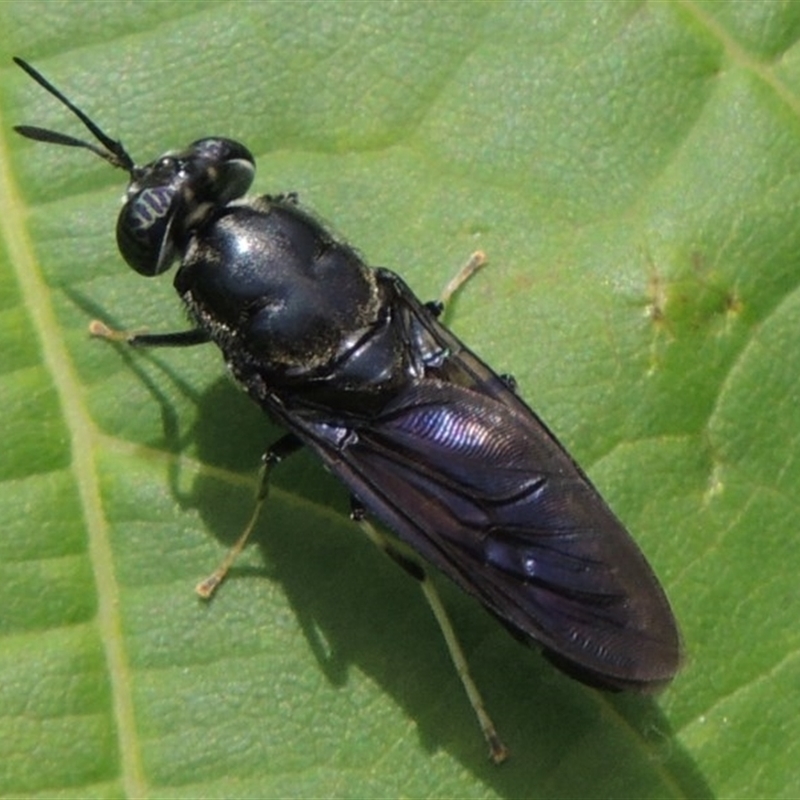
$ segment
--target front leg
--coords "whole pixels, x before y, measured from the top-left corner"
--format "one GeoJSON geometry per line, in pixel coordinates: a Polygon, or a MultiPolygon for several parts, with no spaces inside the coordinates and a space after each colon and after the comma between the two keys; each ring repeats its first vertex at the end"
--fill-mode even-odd
{"type": "Polygon", "coordinates": [[[155,334],[138,333],[134,331],[123,331],[110,328],[100,321],[94,320],[90,323],[89,330],[90,334],[95,337],[128,344],[135,347],[187,347],[210,342],[210,335],[204,330],[199,328],[183,331],[155,334]]]}

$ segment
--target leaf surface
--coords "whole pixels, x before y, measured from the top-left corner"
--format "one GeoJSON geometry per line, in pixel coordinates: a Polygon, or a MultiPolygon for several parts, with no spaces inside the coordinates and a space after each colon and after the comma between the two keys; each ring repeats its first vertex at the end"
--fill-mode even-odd
{"type": "Polygon", "coordinates": [[[800,5],[762,2],[429,3],[129,4],[8,2],[0,6],[0,117],[0,400],[5,426],[0,489],[0,795],[56,797],[703,797],[792,797],[800,793],[798,486],[800,482],[800,225],[800,5]],[[124,177],[88,154],[21,140],[10,127],[24,122],[82,135],[77,122],[9,62],[13,53],[32,62],[141,161],[205,135],[227,135],[245,142],[258,159],[257,192],[294,192],[374,264],[397,270],[423,299],[432,299],[473,250],[484,249],[492,262],[451,304],[448,323],[499,372],[513,372],[522,392],[585,468],[641,544],[672,600],[685,640],[686,664],[673,685],[656,700],[598,693],[571,681],[514,641],[467,597],[440,585],[496,724],[513,752],[508,764],[494,769],[430,613],[413,582],[372,548],[346,518],[346,493],[305,453],[281,466],[255,541],[212,604],[199,604],[191,589],[233,542],[251,512],[259,456],[280,433],[231,383],[212,348],[136,353],[87,338],[88,320],[166,332],[186,325],[169,280],[145,281],[123,266],[112,233],[124,177]]]}

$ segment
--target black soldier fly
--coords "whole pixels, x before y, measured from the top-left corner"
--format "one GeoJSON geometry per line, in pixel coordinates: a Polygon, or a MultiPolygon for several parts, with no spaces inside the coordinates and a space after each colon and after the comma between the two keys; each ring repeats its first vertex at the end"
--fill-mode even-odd
{"type": "MultiPolygon", "coordinates": [[[[142,275],[155,276],[180,261],[174,284],[194,325],[189,330],[159,334],[124,334],[93,322],[94,334],[138,346],[187,346],[212,342],[220,348],[231,374],[257,404],[289,432],[267,450],[256,512],[230,556],[197,590],[206,598],[214,591],[255,524],[274,466],[302,445],[311,448],[352,494],[354,518],[377,544],[419,581],[432,606],[496,762],[507,754],[486,712],[443,608],[414,551],[475,597],[519,638],[536,645],[564,671],[587,684],[609,689],[653,690],[670,682],[680,663],[680,637],[666,595],[640,550],[581,470],[536,414],[517,396],[510,381],[496,374],[440,323],[441,303],[421,303],[395,272],[367,266],[353,249],[335,238],[289,194],[243,199],[254,177],[255,159],[245,146],[228,138],[204,138],[142,166],[37,71],[19,58],[14,61],[82,121],[100,145],[42,128],[21,125],[15,130],[29,139],[87,149],[130,174],[126,200],[117,222],[117,244],[127,264],[142,275]],[[364,518],[367,511],[392,530],[402,545],[377,530],[364,518]]],[[[481,265],[478,254],[460,279],[481,265]]]]}

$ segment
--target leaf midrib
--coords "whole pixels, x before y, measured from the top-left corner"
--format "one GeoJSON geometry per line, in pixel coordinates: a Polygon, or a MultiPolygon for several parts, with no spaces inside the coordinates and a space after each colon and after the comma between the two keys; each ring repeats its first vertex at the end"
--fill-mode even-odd
{"type": "MultiPolygon", "coordinates": [[[[88,552],[95,583],[97,602],[97,625],[108,668],[120,765],[120,781],[126,796],[144,797],[148,794],[136,727],[128,655],[123,640],[118,587],[109,535],[109,529],[101,499],[95,456],[99,434],[85,404],[83,392],[60,331],[51,299],[51,293],[37,260],[27,229],[27,206],[21,194],[11,164],[8,136],[0,136],[0,234],[8,249],[10,263],[20,291],[22,303],[29,315],[39,343],[43,365],[55,388],[69,437],[72,473],[77,487],[88,536],[88,552]]],[[[0,112],[0,123],[4,132],[9,129],[3,122],[0,112]]]]}

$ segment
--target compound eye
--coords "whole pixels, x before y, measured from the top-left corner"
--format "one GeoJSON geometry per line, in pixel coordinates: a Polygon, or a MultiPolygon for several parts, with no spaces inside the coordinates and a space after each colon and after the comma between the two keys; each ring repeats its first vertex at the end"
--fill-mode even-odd
{"type": "Polygon", "coordinates": [[[152,166],[151,171],[150,181],[156,184],[164,184],[172,182],[179,169],[178,160],[171,156],[163,156],[152,166]]]}
{"type": "Polygon", "coordinates": [[[245,193],[252,182],[255,165],[251,153],[240,143],[225,138],[207,138],[195,142],[182,152],[165,154],[144,167],[133,169],[125,203],[117,221],[117,241],[120,250],[128,265],[144,276],[155,276],[167,270],[194,229],[201,225],[211,212],[245,193]]]}
{"type": "Polygon", "coordinates": [[[196,198],[224,204],[244,195],[252,183],[255,172],[255,163],[254,158],[248,149],[240,143],[230,139],[219,137],[198,140],[191,144],[189,150],[203,166],[202,174],[198,174],[196,189],[196,198]]]}
{"type": "Polygon", "coordinates": [[[142,189],[137,193],[128,199],[119,215],[117,223],[117,242],[121,253],[129,265],[140,274],[147,276],[155,276],[167,270],[175,257],[175,248],[171,233],[172,223],[175,217],[175,205],[178,200],[176,187],[172,185],[160,185],[142,189]]]}

